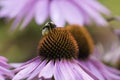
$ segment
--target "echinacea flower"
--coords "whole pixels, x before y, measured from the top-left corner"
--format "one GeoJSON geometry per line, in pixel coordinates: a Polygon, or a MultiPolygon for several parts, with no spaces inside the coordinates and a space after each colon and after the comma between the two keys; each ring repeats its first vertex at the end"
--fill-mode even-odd
{"type": "Polygon", "coordinates": [[[81,27],[78,25],[69,25],[71,26],[67,26],[66,29],[69,30],[76,40],[78,44],[79,53],[78,58],[79,63],[85,66],[83,67],[85,68],[91,72],[100,80],[120,80],[120,71],[118,70],[116,70],[112,68],[108,67],[103,64],[92,55],[90,57],[91,52],[92,54],[94,50],[92,49],[94,49],[93,46],[94,45],[91,37],[89,33],[85,28],[86,27],[81,27]]]}
{"type": "Polygon", "coordinates": [[[13,26],[12,24],[12,29],[16,29],[16,28],[22,21],[21,28],[22,28],[26,27],[30,21],[34,18],[35,18],[36,23],[40,25],[46,21],[46,19],[50,18],[57,26],[61,26],[65,25],[66,22],[70,24],[78,24],[82,25],[92,23],[90,22],[94,22],[99,25],[106,26],[107,24],[106,20],[103,18],[101,14],[103,14],[109,16],[110,16],[110,11],[96,0],[18,0],[1,0],[0,3],[1,8],[0,13],[0,17],[6,17],[10,19],[14,19],[13,26]]]}
{"type": "Polygon", "coordinates": [[[79,64],[77,60],[74,59],[77,57],[78,49],[78,47],[75,40],[69,32],[69,31],[64,28],[60,28],[60,27],[55,28],[55,25],[51,24],[53,23],[49,23],[43,28],[42,32],[44,35],[44,37],[40,41],[38,47],[38,52],[39,56],[25,63],[20,67],[16,68],[18,69],[13,70],[17,73],[13,79],[14,80],[19,80],[23,79],[32,80],[36,80],[33,78],[36,78],[38,80],[72,80],[98,80],[94,75],[87,70],[80,64],[79,64]]]}
{"type": "Polygon", "coordinates": [[[5,80],[9,78],[9,79],[13,77],[13,72],[8,69],[12,67],[8,64],[7,63],[7,59],[4,57],[0,56],[0,80],[5,80]]]}

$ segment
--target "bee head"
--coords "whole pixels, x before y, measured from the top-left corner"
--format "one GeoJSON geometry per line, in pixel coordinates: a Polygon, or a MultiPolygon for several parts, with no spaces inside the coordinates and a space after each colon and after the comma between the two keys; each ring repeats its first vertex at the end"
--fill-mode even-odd
{"type": "Polygon", "coordinates": [[[53,22],[49,22],[47,23],[46,23],[42,30],[42,35],[44,35],[48,34],[48,32],[52,29],[56,27],[56,26],[53,22]]]}

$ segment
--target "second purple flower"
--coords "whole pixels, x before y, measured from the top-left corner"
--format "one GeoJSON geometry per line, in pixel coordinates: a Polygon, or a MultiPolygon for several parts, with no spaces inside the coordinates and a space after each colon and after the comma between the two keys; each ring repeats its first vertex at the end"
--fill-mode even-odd
{"type": "Polygon", "coordinates": [[[6,17],[10,19],[14,19],[13,26],[12,24],[12,29],[16,29],[17,26],[22,22],[20,29],[26,27],[33,18],[35,18],[36,23],[40,25],[40,24],[44,23],[49,17],[57,26],[64,26],[66,22],[70,24],[78,24],[82,25],[92,23],[90,22],[94,22],[99,25],[106,26],[107,24],[106,20],[101,16],[101,13],[106,15],[110,15],[110,11],[102,5],[96,0],[18,0],[1,0],[0,2],[0,6],[3,8],[0,11],[0,17],[6,17]]]}

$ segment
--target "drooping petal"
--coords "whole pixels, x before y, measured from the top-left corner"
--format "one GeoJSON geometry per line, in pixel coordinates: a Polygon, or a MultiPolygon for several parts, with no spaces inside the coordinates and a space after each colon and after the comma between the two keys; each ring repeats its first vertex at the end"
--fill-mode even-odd
{"type": "Polygon", "coordinates": [[[108,24],[104,18],[99,14],[101,13],[99,13],[90,7],[86,4],[82,4],[85,3],[81,0],[78,4],[78,2],[77,0],[73,0],[76,2],[76,5],[77,3],[82,10],[85,10],[83,11],[87,13],[86,14],[90,16],[96,23],[96,24],[104,26],[108,25],[108,24]]]}
{"type": "Polygon", "coordinates": [[[78,9],[75,5],[68,1],[64,1],[66,0],[62,1],[59,2],[60,6],[60,10],[61,10],[64,17],[68,23],[73,24],[78,24],[83,25],[84,24],[84,20],[81,14],[80,10],[78,10],[78,9]],[[66,6],[63,6],[64,5],[66,6]]]}
{"type": "MultiPolygon", "coordinates": [[[[75,78],[72,71],[69,67],[71,67],[66,63],[68,62],[63,60],[59,62],[56,66],[58,66],[59,72],[61,72],[57,75],[61,74],[61,77],[63,77],[63,80],[75,80],[75,78]]],[[[59,78],[58,80],[60,80],[59,78]]]]}
{"type": "Polygon", "coordinates": [[[120,71],[111,67],[106,66],[105,65],[106,69],[115,74],[120,75],[120,71]]]}
{"type": "Polygon", "coordinates": [[[5,68],[0,66],[0,71],[4,74],[2,75],[7,75],[11,77],[13,77],[13,73],[9,70],[5,68]]]}
{"type": "Polygon", "coordinates": [[[15,19],[12,26],[11,30],[15,30],[23,20],[22,28],[21,26],[22,30],[31,20],[34,17],[37,24],[39,24],[39,25],[43,23],[48,19],[52,20],[57,26],[62,27],[64,26],[67,21],[70,24],[78,24],[82,25],[87,24],[89,25],[92,21],[92,20],[98,24],[99,25],[106,26],[107,24],[106,20],[104,19],[100,13],[102,13],[106,15],[110,16],[110,11],[99,3],[98,1],[94,0],[75,0],[58,0],[60,1],[54,0],[19,0],[19,3],[18,0],[0,0],[0,6],[2,7],[0,11],[0,17],[5,17],[9,19],[15,19]],[[35,7],[35,11],[34,9],[33,7],[35,7]],[[34,10],[33,12],[30,10],[34,10]],[[31,14],[34,13],[33,15],[31,14]]]}
{"type": "Polygon", "coordinates": [[[13,68],[6,62],[8,61],[5,57],[1,56],[0,57],[0,80],[5,80],[9,78],[9,79],[13,77],[14,75],[13,71],[9,70],[9,68],[13,68]]]}
{"type": "Polygon", "coordinates": [[[103,64],[98,61],[97,61],[93,59],[90,60],[94,66],[97,66],[95,67],[99,69],[98,70],[102,73],[105,78],[105,79],[110,80],[119,80],[120,78],[120,76],[117,74],[115,74],[107,69],[106,68],[103,64]]]}
{"type": "Polygon", "coordinates": [[[1,60],[0,61],[0,66],[1,66],[5,68],[10,68],[10,65],[9,65],[5,62],[1,60]]]}
{"type": "Polygon", "coordinates": [[[89,68],[92,72],[93,74],[97,76],[100,80],[105,80],[105,79],[99,70],[94,66],[90,63],[88,61],[87,65],[88,63],[89,68]]]}
{"type": "Polygon", "coordinates": [[[32,19],[34,15],[34,10],[33,8],[25,18],[23,21],[23,22],[20,28],[23,29],[25,28],[32,19]]]}
{"type": "Polygon", "coordinates": [[[49,11],[48,13],[49,8],[48,10],[49,5],[48,7],[49,3],[48,5],[48,0],[40,0],[36,3],[35,12],[35,19],[37,23],[37,24],[41,24],[47,19],[48,15],[49,11]]]}
{"type": "Polygon", "coordinates": [[[22,63],[10,63],[9,65],[13,67],[13,68],[17,68],[21,66],[22,65],[24,64],[22,63]]]}
{"type": "Polygon", "coordinates": [[[14,76],[13,80],[19,80],[24,79],[28,77],[30,73],[34,71],[35,68],[36,70],[36,68],[39,64],[39,59],[37,60],[33,63],[24,69],[19,72],[14,76]]]}
{"type": "Polygon", "coordinates": [[[1,56],[0,55],[0,60],[3,61],[7,62],[8,61],[5,57],[1,56]]]}
{"type": "Polygon", "coordinates": [[[81,77],[84,79],[82,80],[94,80],[94,78],[93,78],[87,74],[84,70],[85,69],[83,69],[77,65],[75,64],[73,65],[76,71],[78,71],[78,74],[82,76],[81,77]]]}
{"type": "Polygon", "coordinates": [[[12,4],[15,4],[11,1],[7,0],[1,0],[0,2],[0,6],[3,6],[0,12],[0,17],[5,17],[9,15],[8,12],[9,14],[10,10],[11,12],[14,5],[12,4]]]}
{"type": "MultiPolygon", "coordinates": [[[[29,0],[20,0],[18,5],[18,0],[16,0],[12,3],[14,3],[14,7],[13,7],[11,12],[10,13],[10,18],[14,18],[15,17],[20,13],[22,12],[20,12],[29,0]],[[16,6],[18,7],[15,7],[16,6]]],[[[11,2],[12,2],[12,1],[11,0],[11,2]]]]}
{"type": "Polygon", "coordinates": [[[96,10],[98,12],[105,14],[106,16],[110,16],[111,12],[104,6],[97,1],[93,0],[81,0],[85,3],[82,4],[86,4],[94,10],[96,10]]]}
{"type": "Polygon", "coordinates": [[[22,65],[14,70],[15,73],[21,70],[30,66],[35,62],[39,60],[39,63],[41,63],[41,60],[39,56],[36,57],[24,63],[22,63],[22,65]]]}
{"type": "Polygon", "coordinates": [[[6,80],[5,79],[4,77],[0,75],[0,79],[2,80],[6,80]]]}
{"type": "Polygon", "coordinates": [[[50,62],[48,62],[46,66],[42,69],[39,75],[39,78],[43,78],[42,77],[46,79],[52,78],[52,77],[54,73],[55,68],[54,70],[55,67],[54,64],[51,60],[50,62]]]}
{"type": "Polygon", "coordinates": [[[60,66],[59,62],[56,61],[55,65],[55,69],[54,76],[55,80],[65,80],[63,74],[61,72],[60,66]]]}
{"type": "Polygon", "coordinates": [[[50,7],[50,15],[51,19],[57,26],[62,27],[65,25],[65,20],[63,16],[65,14],[62,14],[60,9],[58,1],[55,1],[55,0],[51,2],[50,7]]]}
{"type": "Polygon", "coordinates": [[[4,0],[4,1],[1,1],[1,3],[0,4],[1,6],[5,6],[2,9],[0,14],[1,17],[3,17],[3,16],[5,17],[6,16],[10,17],[10,18],[14,18],[15,16],[17,16],[18,13],[21,11],[21,10],[24,6],[28,0],[20,0],[18,5],[18,0],[13,0],[12,1],[11,0],[9,1],[9,0],[4,0]],[[10,13],[8,14],[8,13],[10,13]],[[15,7],[16,6],[16,7],[15,7]],[[9,16],[8,15],[9,15],[9,16]]]}
{"type": "MultiPolygon", "coordinates": [[[[22,66],[26,65],[35,61],[39,59],[41,60],[39,56],[36,57],[24,63],[23,64],[22,66]]],[[[40,60],[40,62],[41,62],[41,61],[40,60]]]]}
{"type": "Polygon", "coordinates": [[[44,67],[46,65],[46,61],[44,61],[40,63],[39,64],[36,68],[30,75],[28,79],[29,80],[33,79],[36,75],[37,76],[44,67]]]}
{"type": "MultiPolygon", "coordinates": [[[[20,13],[16,16],[11,28],[11,30],[15,30],[21,22],[23,19],[25,15],[26,17],[27,13],[28,12],[29,12],[36,2],[37,1],[31,0],[30,1],[29,0],[23,8],[22,8],[20,12],[22,13],[20,13]]],[[[26,21],[28,21],[27,19],[26,21]]],[[[30,17],[29,16],[29,18],[30,18],[30,17]]],[[[26,23],[26,22],[25,21],[25,23],[26,23]]]]}

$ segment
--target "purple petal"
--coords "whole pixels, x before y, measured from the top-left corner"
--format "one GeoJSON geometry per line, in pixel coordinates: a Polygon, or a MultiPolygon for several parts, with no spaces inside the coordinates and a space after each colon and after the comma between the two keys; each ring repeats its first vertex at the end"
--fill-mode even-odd
{"type": "Polygon", "coordinates": [[[5,57],[1,56],[0,55],[0,60],[3,61],[7,62],[8,61],[5,57]]]}
{"type": "Polygon", "coordinates": [[[8,13],[13,10],[12,9],[14,3],[12,1],[6,0],[1,0],[0,2],[0,6],[3,6],[0,13],[0,17],[3,17],[8,16],[8,13]]]}
{"type": "Polygon", "coordinates": [[[33,79],[33,78],[41,72],[41,68],[42,70],[46,64],[46,61],[44,61],[40,63],[39,64],[35,70],[31,73],[28,79],[29,80],[33,79]]]}
{"type": "Polygon", "coordinates": [[[52,1],[50,7],[50,16],[52,20],[57,26],[62,27],[65,25],[65,20],[63,16],[61,16],[65,14],[62,14],[60,10],[58,1],[52,1]]]}
{"type": "Polygon", "coordinates": [[[12,67],[5,62],[0,60],[0,66],[1,66],[5,68],[9,68],[12,67]]]}
{"type": "Polygon", "coordinates": [[[52,78],[52,77],[54,73],[55,68],[54,70],[55,67],[54,64],[51,60],[50,62],[48,62],[46,66],[42,69],[39,75],[39,78],[45,77],[43,78],[47,79],[52,78]]]}
{"type": "Polygon", "coordinates": [[[5,80],[5,78],[1,75],[0,74],[0,79],[3,80],[5,80]]]}
{"type": "Polygon", "coordinates": [[[23,8],[22,8],[20,12],[22,12],[18,14],[15,19],[12,25],[11,30],[15,30],[18,26],[22,20],[25,15],[26,17],[27,13],[28,12],[29,12],[36,2],[37,1],[31,0],[30,1],[29,0],[23,8]]]}
{"type": "Polygon", "coordinates": [[[14,6],[10,8],[12,9],[10,13],[10,18],[16,17],[19,13],[22,13],[20,12],[29,0],[19,0],[19,2],[18,4],[18,0],[13,0],[15,1],[8,1],[14,3],[13,5],[14,6]],[[15,8],[15,6],[16,6],[16,7],[15,8]]]}
{"type": "MultiPolygon", "coordinates": [[[[56,66],[57,66],[58,66],[59,70],[60,73],[61,71],[60,75],[61,73],[61,77],[63,77],[63,80],[76,80],[70,67],[67,63],[69,63],[67,61],[63,60],[59,62],[56,66]]],[[[57,68],[58,67],[56,67],[56,68],[57,68]]],[[[60,79],[59,78],[59,80],[60,80],[60,79]]]]}
{"type": "Polygon", "coordinates": [[[104,68],[105,69],[100,70],[103,74],[104,76],[105,74],[105,78],[107,75],[108,80],[119,80],[120,78],[120,76],[113,73],[112,73],[104,68]]]}
{"type": "Polygon", "coordinates": [[[106,69],[115,74],[120,75],[120,71],[111,67],[106,66],[105,65],[106,69]]]}
{"type": "Polygon", "coordinates": [[[98,61],[93,60],[95,59],[91,59],[92,64],[93,64],[97,67],[100,72],[101,70],[101,72],[105,78],[105,79],[112,80],[119,80],[120,78],[120,76],[115,74],[105,68],[107,67],[103,66],[105,65],[103,64],[98,61]]]}
{"type": "Polygon", "coordinates": [[[19,72],[14,76],[13,80],[18,80],[27,78],[30,74],[30,73],[34,71],[34,70],[39,64],[39,60],[36,61],[30,65],[28,66],[30,67],[27,67],[19,72]]]}
{"type": "MultiPolygon", "coordinates": [[[[38,60],[38,59],[41,60],[40,57],[38,56],[24,63],[24,62],[22,66],[26,65],[25,65],[34,62],[34,61],[38,60]]],[[[41,61],[40,62],[41,62],[41,61]]]]}
{"type": "Polygon", "coordinates": [[[111,12],[104,6],[97,1],[93,0],[83,0],[84,3],[82,4],[86,4],[94,10],[97,10],[95,11],[100,12],[106,15],[109,15],[110,17],[111,12]]]}
{"type": "Polygon", "coordinates": [[[59,63],[61,62],[57,61],[56,61],[55,65],[55,69],[54,76],[55,80],[65,80],[60,68],[61,66],[59,63]]]}
{"type": "Polygon", "coordinates": [[[0,14],[1,17],[9,16],[11,18],[15,17],[20,11],[24,6],[28,0],[20,0],[18,4],[18,0],[13,0],[11,1],[7,0],[3,0],[5,1],[1,1],[0,5],[3,6],[3,7],[0,14]],[[16,7],[15,8],[15,6],[16,6],[16,7]],[[8,15],[8,13],[9,13],[9,14],[8,15]]]}
{"type": "Polygon", "coordinates": [[[100,80],[105,80],[105,79],[99,70],[100,69],[98,69],[92,64],[90,63],[92,62],[89,62],[87,63],[89,67],[88,67],[90,70],[90,72],[91,70],[93,74],[97,76],[100,80]]]}
{"type": "Polygon", "coordinates": [[[13,68],[17,68],[21,66],[22,65],[24,64],[22,63],[10,63],[10,64],[13,68]]]}
{"type": "Polygon", "coordinates": [[[48,15],[48,0],[39,0],[39,3],[38,1],[35,7],[35,19],[37,23],[37,24],[41,24],[47,19],[48,15]]]}
{"type": "Polygon", "coordinates": [[[75,64],[76,65],[73,65],[76,70],[77,72],[78,70],[79,76],[80,74],[83,79],[84,80],[95,80],[90,76],[79,66],[75,64]]]}
{"type": "Polygon", "coordinates": [[[20,23],[22,19],[24,14],[20,14],[22,15],[17,16],[13,23],[11,27],[11,31],[13,31],[17,28],[20,23]]]}
{"type": "Polygon", "coordinates": [[[81,0],[78,4],[78,1],[76,0],[74,0],[79,6],[81,8],[85,11],[83,12],[86,12],[87,16],[88,15],[99,25],[105,26],[108,25],[108,24],[104,18],[96,11],[94,10],[86,4],[82,4],[85,3],[81,0]]]}
{"type": "Polygon", "coordinates": [[[37,58],[33,58],[33,59],[28,61],[25,63],[24,63],[19,67],[14,70],[15,73],[19,71],[32,65],[33,64],[35,64],[33,63],[39,61],[37,62],[41,63],[41,61],[39,57],[35,57],[37,58]]]}
{"type": "MultiPolygon", "coordinates": [[[[76,80],[78,79],[79,80],[83,80],[83,79],[79,71],[78,72],[76,68],[75,68],[73,63],[74,63],[74,61],[72,62],[69,62],[69,65],[72,71],[73,71],[73,75],[74,75],[76,80]]],[[[77,63],[75,63],[75,64],[76,64],[77,63]]]]}
{"type": "Polygon", "coordinates": [[[0,66],[0,71],[4,74],[2,75],[7,75],[11,77],[13,77],[13,73],[9,70],[5,68],[0,66]]]}
{"type": "Polygon", "coordinates": [[[34,15],[33,12],[34,14],[34,9],[31,9],[31,10],[28,15],[27,14],[20,28],[23,29],[25,28],[32,19],[34,15]]]}
{"type": "Polygon", "coordinates": [[[60,9],[64,17],[68,23],[73,24],[78,24],[83,25],[84,24],[84,20],[82,15],[81,14],[80,10],[78,10],[78,8],[73,4],[68,1],[60,1],[59,4],[60,5],[60,9]],[[63,6],[64,5],[66,6],[63,6]]]}
{"type": "Polygon", "coordinates": [[[88,67],[88,63],[87,65],[86,62],[82,61],[79,61],[79,62],[75,60],[73,60],[77,63],[78,63],[81,68],[88,74],[90,75],[88,76],[90,76],[95,80],[100,80],[96,77],[98,76],[96,76],[92,73],[91,72],[88,68],[85,67],[88,67]],[[81,65],[81,63],[82,63],[82,64],[81,65]],[[85,66],[84,67],[84,65],[85,65],[85,66]]]}

